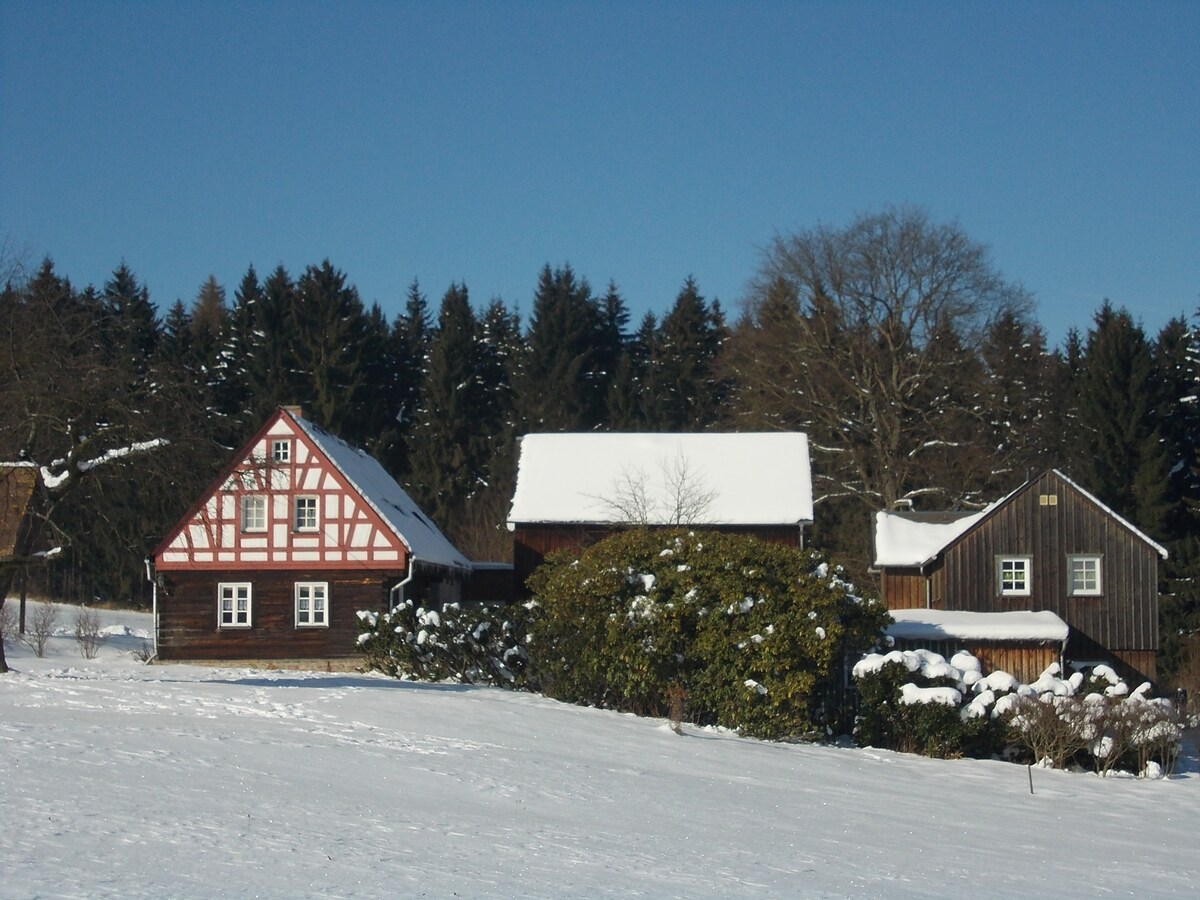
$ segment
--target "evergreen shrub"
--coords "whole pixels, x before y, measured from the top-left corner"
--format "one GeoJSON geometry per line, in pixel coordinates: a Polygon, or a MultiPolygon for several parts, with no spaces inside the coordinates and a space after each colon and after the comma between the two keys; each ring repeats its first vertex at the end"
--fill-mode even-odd
{"type": "Polygon", "coordinates": [[[686,696],[686,717],[695,724],[727,726],[747,735],[771,739],[792,739],[820,734],[836,713],[830,701],[841,685],[845,658],[855,658],[877,640],[887,615],[880,604],[854,596],[852,588],[815,553],[775,545],[750,537],[702,531],[633,529],[612,536],[576,555],[555,553],[529,579],[533,594],[529,649],[532,678],[547,697],[646,715],[669,715],[672,697],[686,696]]]}

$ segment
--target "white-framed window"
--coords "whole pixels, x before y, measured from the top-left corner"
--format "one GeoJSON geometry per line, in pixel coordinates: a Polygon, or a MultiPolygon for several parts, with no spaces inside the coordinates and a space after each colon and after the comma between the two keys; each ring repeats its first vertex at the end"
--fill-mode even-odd
{"type": "Polygon", "coordinates": [[[1099,596],[1102,592],[1101,557],[1097,555],[1071,555],[1067,557],[1068,571],[1068,591],[1070,596],[1099,596]]]}
{"type": "Polygon", "coordinates": [[[296,497],[294,503],[294,526],[296,531],[315,531],[318,527],[318,497],[296,497]]]}
{"type": "Polygon", "coordinates": [[[997,558],[997,574],[1000,596],[1029,596],[1031,592],[1031,556],[1005,556],[997,558]]]}
{"type": "Polygon", "coordinates": [[[290,450],[290,441],[285,439],[277,439],[272,441],[271,457],[273,462],[278,463],[285,463],[289,462],[291,457],[290,450]]]}
{"type": "Polygon", "coordinates": [[[257,532],[266,530],[266,497],[262,495],[242,495],[240,504],[241,528],[242,532],[257,532]]]}
{"type": "Polygon", "coordinates": [[[250,583],[218,583],[218,627],[223,628],[250,628],[252,620],[252,587],[250,583]]]}
{"type": "Polygon", "coordinates": [[[298,582],[294,584],[295,606],[295,623],[297,627],[327,627],[329,623],[328,618],[328,582],[298,582]]]}

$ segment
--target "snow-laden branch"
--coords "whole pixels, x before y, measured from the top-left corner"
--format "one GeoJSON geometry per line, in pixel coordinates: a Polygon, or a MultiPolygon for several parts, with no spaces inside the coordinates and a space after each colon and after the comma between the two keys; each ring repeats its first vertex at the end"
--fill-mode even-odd
{"type": "MultiPolygon", "coordinates": [[[[150,451],[170,444],[169,439],[157,438],[148,441],[136,442],[124,447],[110,449],[99,456],[79,463],[74,467],[74,471],[86,472],[108,463],[131,455],[150,451]]],[[[73,472],[72,468],[67,460],[56,460],[49,465],[41,466],[39,470],[43,483],[48,490],[56,490],[68,482],[73,472]],[[61,471],[55,473],[51,468],[62,467],[61,471]]]]}

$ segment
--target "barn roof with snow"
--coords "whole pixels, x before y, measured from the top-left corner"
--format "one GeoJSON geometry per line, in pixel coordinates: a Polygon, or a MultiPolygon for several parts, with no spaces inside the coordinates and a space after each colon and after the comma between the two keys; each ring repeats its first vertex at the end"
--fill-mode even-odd
{"type": "Polygon", "coordinates": [[[580,523],[613,524],[632,521],[650,525],[688,524],[778,526],[811,523],[813,516],[812,487],[807,436],[801,432],[766,433],[699,433],[677,434],[620,433],[576,433],[530,434],[521,439],[516,486],[509,519],[510,529],[521,523],[580,523]]]}

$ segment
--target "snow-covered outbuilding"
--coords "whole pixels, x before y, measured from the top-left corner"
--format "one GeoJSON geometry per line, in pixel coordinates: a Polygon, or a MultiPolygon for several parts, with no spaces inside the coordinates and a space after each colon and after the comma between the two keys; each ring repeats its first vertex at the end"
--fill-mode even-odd
{"type": "Polygon", "coordinates": [[[152,553],[157,582],[156,648],[160,659],[319,659],[354,656],[359,628],[356,611],[385,609],[404,596],[436,603],[457,600],[471,565],[375,459],[306,419],[296,407],[284,407],[274,413],[152,553]]]}
{"type": "Polygon", "coordinates": [[[802,433],[550,433],[525,435],[520,442],[516,485],[507,527],[514,532],[514,574],[518,591],[547,553],[560,548],[581,548],[629,526],[667,527],[682,526],[748,534],[779,543],[802,547],[804,530],[813,520],[812,484],[807,436],[802,433]]]}
{"type": "MultiPolygon", "coordinates": [[[[1063,650],[1066,661],[1080,667],[1101,662],[1116,665],[1140,679],[1154,680],[1158,637],[1158,563],[1168,551],[1058,470],[1047,470],[983,510],[969,513],[878,512],[874,523],[875,568],[881,573],[881,595],[890,610],[958,611],[981,614],[1052,613],[1069,629],[1063,650]]],[[[1031,656],[1043,657],[1053,640],[1036,640],[1032,634],[1019,641],[1014,633],[1006,639],[1009,650],[1025,646],[1031,656]]],[[[1002,667],[1024,669],[1025,664],[1011,658],[1002,667]]],[[[993,631],[1006,627],[991,619],[993,631]]]]}

